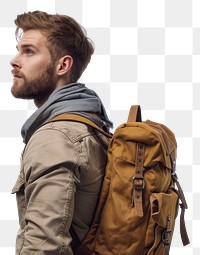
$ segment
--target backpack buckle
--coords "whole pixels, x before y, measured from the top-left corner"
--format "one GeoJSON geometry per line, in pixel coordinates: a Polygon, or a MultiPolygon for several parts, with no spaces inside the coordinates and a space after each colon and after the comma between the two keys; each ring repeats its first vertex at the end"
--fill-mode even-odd
{"type": "Polygon", "coordinates": [[[133,191],[132,192],[132,206],[135,206],[136,212],[139,217],[143,217],[144,214],[143,213],[142,196],[142,192],[145,186],[144,177],[141,176],[141,177],[136,176],[132,178],[133,191]]]}
{"type": "Polygon", "coordinates": [[[162,242],[163,244],[168,246],[169,244],[170,246],[171,241],[170,240],[170,236],[171,232],[169,229],[168,231],[164,231],[162,235],[162,242]]]}
{"type": "Polygon", "coordinates": [[[145,187],[144,177],[133,177],[132,180],[132,184],[134,189],[139,190],[143,190],[145,187]]]}
{"type": "Polygon", "coordinates": [[[171,221],[171,217],[169,215],[167,218],[167,226],[165,230],[163,231],[162,236],[162,240],[163,244],[168,246],[169,244],[170,246],[171,240],[171,231],[172,233],[170,226],[171,221]]]}

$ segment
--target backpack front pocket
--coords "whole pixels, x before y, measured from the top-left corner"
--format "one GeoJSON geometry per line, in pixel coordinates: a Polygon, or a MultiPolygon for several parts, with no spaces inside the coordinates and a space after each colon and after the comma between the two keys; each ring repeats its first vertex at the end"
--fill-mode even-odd
{"type": "Polygon", "coordinates": [[[165,250],[169,250],[173,233],[175,222],[177,216],[178,210],[178,195],[172,188],[166,193],[153,193],[150,197],[150,202],[151,216],[148,229],[147,230],[146,243],[148,247],[148,252],[144,254],[151,255],[163,255],[165,250]]]}

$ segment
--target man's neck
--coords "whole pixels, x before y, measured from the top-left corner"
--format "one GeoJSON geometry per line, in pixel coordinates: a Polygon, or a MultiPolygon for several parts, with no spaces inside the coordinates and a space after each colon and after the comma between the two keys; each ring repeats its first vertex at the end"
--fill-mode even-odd
{"type": "Polygon", "coordinates": [[[45,96],[47,97],[42,97],[34,99],[34,103],[38,109],[40,107],[48,100],[49,96],[45,96]]]}

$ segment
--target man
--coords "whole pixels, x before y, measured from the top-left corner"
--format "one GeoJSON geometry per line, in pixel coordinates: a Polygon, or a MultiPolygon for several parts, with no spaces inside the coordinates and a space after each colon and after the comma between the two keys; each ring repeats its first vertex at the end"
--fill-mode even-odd
{"type": "Polygon", "coordinates": [[[98,131],[83,123],[70,121],[62,121],[50,122],[51,119],[63,113],[74,113],[88,118],[107,131],[112,125],[107,116],[104,107],[95,92],[85,87],[85,85],[77,82],[89,62],[94,51],[93,45],[87,37],[83,28],[73,18],[62,15],[50,15],[44,12],[35,11],[18,15],[15,21],[18,54],[11,60],[12,72],[14,78],[11,91],[14,97],[25,99],[33,99],[35,104],[38,108],[22,127],[22,135],[25,145],[21,160],[21,168],[19,176],[12,193],[16,193],[18,207],[20,227],[17,237],[16,246],[16,255],[69,255],[73,254],[70,244],[72,239],[69,230],[72,225],[80,240],[84,238],[92,221],[100,190],[106,162],[107,138],[98,131]]]}

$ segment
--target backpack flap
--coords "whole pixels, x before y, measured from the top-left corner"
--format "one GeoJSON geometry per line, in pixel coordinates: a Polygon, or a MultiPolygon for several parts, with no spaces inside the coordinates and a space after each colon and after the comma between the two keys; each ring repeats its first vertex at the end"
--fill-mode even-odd
{"type": "Polygon", "coordinates": [[[135,155],[129,151],[136,151],[136,144],[140,143],[145,145],[145,154],[144,167],[149,167],[154,165],[159,162],[169,169],[172,169],[171,157],[171,153],[176,154],[176,144],[175,140],[167,143],[165,141],[164,136],[168,136],[167,135],[164,129],[159,130],[159,129],[152,126],[150,122],[144,121],[146,122],[128,122],[119,126],[115,131],[115,135],[113,139],[113,144],[117,140],[116,148],[113,148],[113,152],[116,156],[120,154],[120,157],[135,162],[135,155]],[[126,146],[123,145],[126,144],[126,146]]]}

